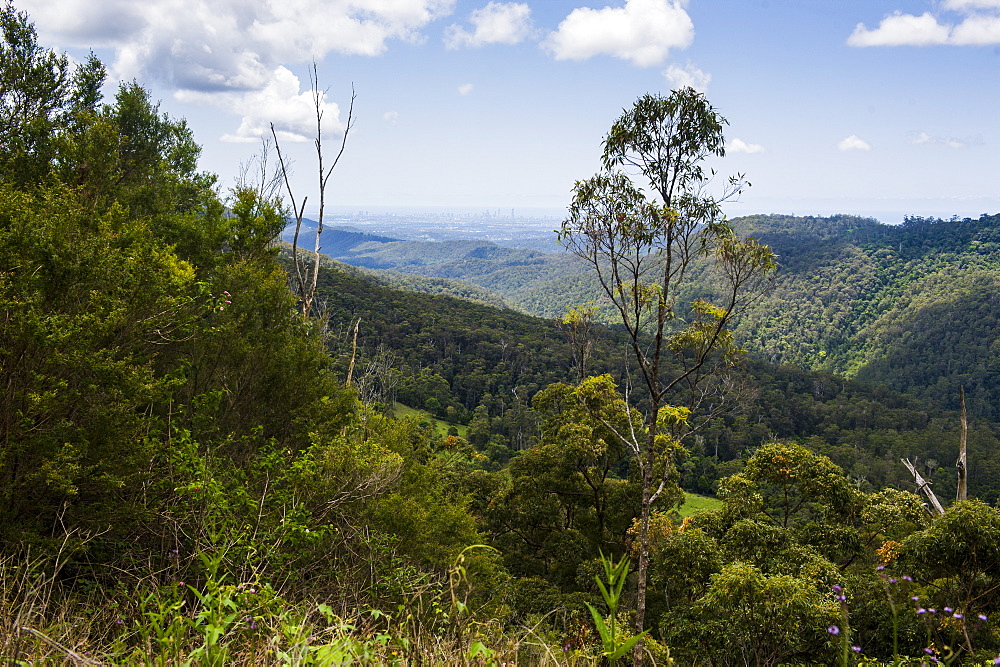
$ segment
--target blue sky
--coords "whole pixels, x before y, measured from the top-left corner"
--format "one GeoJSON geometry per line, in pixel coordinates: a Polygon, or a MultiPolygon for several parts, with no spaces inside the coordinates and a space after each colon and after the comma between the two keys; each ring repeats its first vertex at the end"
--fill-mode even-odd
{"type": "Polygon", "coordinates": [[[1000,209],[1000,0],[526,0],[520,3],[479,0],[68,0],[14,0],[35,22],[44,43],[80,59],[92,48],[108,65],[115,80],[136,79],[162,100],[162,110],[187,118],[203,148],[203,165],[228,186],[256,153],[271,121],[281,130],[282,148],[294,157],[295,191],[316,201],[307,72],[314,58],[326,96],[327,153],[335,153],[353,82],[356,123],[328,192],[329,204],[339,210],[499,210],[559,216],[569,201],[572,184],[596,171],[601,140],[619,113],[641,95],[691,83],[729,120],[727,156],[714,165],[722,176],[743,171],[753,185],[728,213],[861,214],[896,223],[905,215],[974,216],[1000,209]]]}

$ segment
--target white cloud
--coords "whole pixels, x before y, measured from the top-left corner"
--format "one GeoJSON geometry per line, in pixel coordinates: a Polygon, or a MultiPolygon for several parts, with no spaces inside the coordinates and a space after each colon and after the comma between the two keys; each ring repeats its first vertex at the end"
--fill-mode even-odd
{"type": "Polygon", "coordinates": [[[1000,9],[1000,0],[945,0],[943,7],[948,10],[957,11],[964,11],[980,9],[990,9],[988,8],[1000,9]]]}
{"type": "Polygon", "coordinates": [[[851,135],[840,141],[837,146],[840,151],[847,151],[858,150],[867,151],[871,150],[871,145],[856,135],[851,135]]]}
{"type": "Polygon", "coordinates": [[[945,0],[942,6],[944,10],[965,14],[957,24],[927,12],[919,16],[897,12],[885,17],[876,29],[869,29],[860,22],[847,40],[848,45],[861,47],[874,46],[982,45],[1000,44],[1000,0],[945,0]]]}
{"type": "Polygon", "coordinates": [[[382,117],[384,121],[394,125],[398,122],[399,115],[397,111],[391,110],[383,113],[382,117]]]}
{"type": "Polygon", "coordinates": [[[939,24],[936,18],[928,12],[918,16],[897,12],[884,18],[876,29],[870,30],[863,24],[859,23],[847,42],[851,47],[912,45],[919,46],[947,43],[950,30],[948,26],[939,24]]]}
{"type": "Polygon", "coordinates": [[[455,23],[446,29],[444,40],[447,48],[452,49],[463,47],[477,47],[489,44],[517,44],[529,37],[532,33],[531,10],[527,4],[519,3],[511,3],[489,2],[485,7],[473,11],[469,19],[475,28],[471,33],[455,23]]]}
{"type": "MultiPolygon", "coordinates": [[[[271,118],[293,136],[302,136],[302,103],[310,94],[301,92],[301,83],[284,65],[320,60],[333,51],[353,55],[377,55],[385,51],[392,40],[416,41],[425,25],[452,12],[455,0],[158,0],[59,0],[18,0],[19,8],[28,11],[45,40],[62,48],[77,46],[115,49],[115,57],[109,68],[114,79],[154,80],[175,89],[177,98],[215,106],[244,117],[240,127],[228,140],[252,140],[271,118]]],[[[334,107],[329,107],[328,117],[335,117],[334,107]]]]}
{"type": "Polygon", "coordinates": [[[957,45],[979,45],[1000,44],[1000,16],[976,15],[967,18],[952,31],[951,43],[957,45]]]}
{"type": "Polygon", "coordinates": [[[673,89],[689,87],[706,94],[711,79],[711,75],[701,70],[692,64],[688,63],[684,66],[674,64],[670,65],[663,73],[673,89]]]}
{"type": "Polygon", "coordinates": [[[764,152],[765,150],[762,145],[749,143],[739,138],[734,138],[729,144],[727,150],[733,153],[741,153],[752,154],[764,152]]]}
{"type": "MultiPolygon", "coordinates": [[[[316,136],[316,111],[311,90],[300,92],[302,87],[299,78],[286,68],[278,66],[267,84],[262,90],[210,92],[185,90],[177,91],[174,96],[181,101],[221,106],[242,116],[241,124],[235,133],[223,135],[222,140],[230,142],[257,142],[262,137],[270,136],[270,124],[273,123],[280,140],[300,142],[310,140],[316,136]]],[[[338,132],[343,130],[338,104],[327,100],[325,94],[321,94],[321,105],[324,132],[338,132]]]]}
{"type": "Polygon", "coordinates": [[[628,61],[639,67],[660,65],[667,57],[671,48],[687,48],[692,42],[694,34],[693,24],[685,9],[688,0],[627,0],[624,7],[607,7],[598,10],[587,8],[575,8],[546,39],[543,45],[557,59],[585,60],[597,55],[608,55],[628,61]]]}
{"type": "Polygon", "coordinates": [[[966,147],[967,142],[954,138],[949,138],[935,137],[930,135],[925,132],[920,132],[911,136],[910,143],[919,145],[923,144],[936,145],[941,145],[956,149],[966,147]]]}
{"type": "Polygon", "coordinates": [[[475,86],[471,83],[461,84],[457,89],[460,95],[465,96],[471,93],[475,86]]]}

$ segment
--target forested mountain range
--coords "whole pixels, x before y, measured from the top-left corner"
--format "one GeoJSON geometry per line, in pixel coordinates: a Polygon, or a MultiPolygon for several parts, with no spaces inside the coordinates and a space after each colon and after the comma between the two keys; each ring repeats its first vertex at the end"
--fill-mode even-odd
{"type": "Polygon", "coordinates": [[[773,246],[783,263],[773,292],[750,312],[742,323],[741,336],[748,348],[771,360],[835,372],[957,406],[959,387],[964,385],[971,413],[996,418],[1000,415],[1000,251],[1000,215],[983,215],[979,219],[949,220],[910,218],[896,227],[854,217],[794,218],[779,216],[755,216],[736,221],[739,228],[773,246]]]}
{"type": "MultiPolygon", "coordinates": [[[[499,466],[538,437],[537,414],[530,408],[533,395],[552,382],[573,382],[576,376],[571,345],[557,321],[443,295],[415,293],[382,283],[362,271],[330,262],[320,276],[321,293],[325,295],[331,347],[342,372],[346,372],[356,322],[360,319],[358,343],[362,383],[373,399],[388,404],[394,399],[421,409],[429,405],[437,416],[470,425],[469,439],[499,466]]],[[[913,484],[899,458],[914,457],[926,463],[924,474],[939,483],[946,498],[954,487],[959,421],[956,411],[942,411],[936,403],[911,397],[877,384],[848,380],[827,371],[807,371],[790,364],[777,364],[748,355],[738,374],[745,386],[739,408],[713,418],[691,444],[692,454],[685,470],[685,489],[712,493],[714,481],[733,468],[723,462],[735,461],[770,439],[794,439],[829,457],[872,488],[893,485],[906,488],[913,484]]],[[[994,498],[1000,495],[1000,431],[992,421],[974,420],[970,435],[971,479],[978,497],[994,498]]],[[[587,374],[610,373],[623,382],[629,375],[623,335],[616,327],[595,327],[594,348],[587,374]]]]}
{"type": "MultiPolygon", "coordinates": [[[[1000,216],[984,215],[978,219],[948,220],[909,218],[901,225],[886,225],[870,219],[842,215],[824,218],[762,215],[734,219],[734,228],[771,246],[781,263],[773,290],[744,316],[737,328],[739,339],[751,353],[769,361],[826,371],[886,386],[957,408],[958,387],[965,386],[970,413],[995,419],[1000,417],[1000,272],[1000,216]]],[[[466,283],[482,287],[520,311],[555,318],[569,306],[593,300],[598,287],[573,256],[509,249],[485,241],[427,242],[378,240],[349,232],[329,231],[333,257],[353,265],[466,283]]],[[[614,322],[614,314],[605,308],[602,318],[614,322]]]]}

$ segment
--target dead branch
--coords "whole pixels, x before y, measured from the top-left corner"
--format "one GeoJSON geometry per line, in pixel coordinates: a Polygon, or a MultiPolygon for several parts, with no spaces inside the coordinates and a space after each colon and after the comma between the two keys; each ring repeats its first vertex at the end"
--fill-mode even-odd
{"type": "Polygon", "coordinates": [[[903,463],[914,477],[917,484],[917,491],[925,494],[930,502],[933,509],[929,510],[932,516],[943,516],[944,510],[930,486],[931,483],[923,478],[919,473],[914,465],[907,459],[902,459],[903,463]]]}

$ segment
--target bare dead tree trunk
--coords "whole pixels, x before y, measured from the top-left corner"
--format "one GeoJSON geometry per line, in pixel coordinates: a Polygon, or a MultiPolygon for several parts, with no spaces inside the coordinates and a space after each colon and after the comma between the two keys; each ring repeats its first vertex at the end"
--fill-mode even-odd
{"type": "Polygon", "coordinates": [[[960,451],[956,466],[958,473],[958,483],[956,501],[960,502],[967,500],[967,432],[968,430],[966,404],[964,391],[964,387],[960,387],[961,421],[960,451]]]}
{"type": "Polygon", "coordinates": [[[907,459],[902,459],[903,463],[914,477],[917,485],[917,489],[918,493],[923,492],[931,503],[931,510],[929,510],[932,515],[941,516],[944,514],[944,510],[930,486],[930,482],[924,479],[919,473],[914,465],[907,459]]]}
{"type": "Polygon", "coordinates": [[[295,219],[296,225],[292,246],[292,251],[295,282],[301,302],[302,315],[307,318],[311,315],[315,296],[320,264],[321,238],[324,224],[326,193],[328,182],[345,150],[349,133],[354,124],[353,108],[356,96],[353,86],[349,109],[339,150],[331,165],[327,168],[324,163],[322,128],[324,111],[323,107],[326,91],[319,88],[317,65],[314,60],[310,76],[310,81],[316,121],[316,133],[314,141],[318,163],[319,207],[312,268],[303,267],[298,254],[298,243],[307,197],[298,204],[290,181],[290,164],[282,153],[275,126],[272,122],[270,127],[279,161],[279,165],[295,219]]]}
{"type": "Polygon", "coordinates": [[[346,385],[350,386],[352,382],[357,350],[357,341],[360,322],[361,318],[359,316],[354,328],[352,346],[352,351],[347,374],[346,385]]]}

